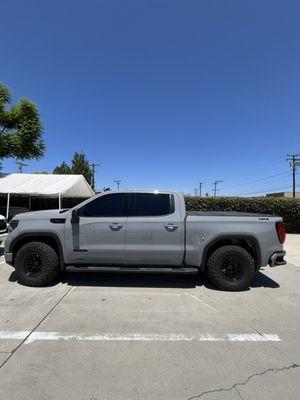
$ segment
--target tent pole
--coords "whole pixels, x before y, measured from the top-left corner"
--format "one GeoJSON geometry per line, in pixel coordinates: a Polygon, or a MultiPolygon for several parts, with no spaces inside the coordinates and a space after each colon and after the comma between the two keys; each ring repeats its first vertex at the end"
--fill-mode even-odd
{"type": "Polygon", "coordinates": [[[9,215],[10,198],[10,193],[8,193],[7,196],[7,206],[6,215],[6,219],[8,219],[9,215]]]}
{"type": "Polygon", "coordinates": [[[59,208],[61,211],[61,199],[62,201],[61,197],[61,193],[59,193],[59,208]]]}

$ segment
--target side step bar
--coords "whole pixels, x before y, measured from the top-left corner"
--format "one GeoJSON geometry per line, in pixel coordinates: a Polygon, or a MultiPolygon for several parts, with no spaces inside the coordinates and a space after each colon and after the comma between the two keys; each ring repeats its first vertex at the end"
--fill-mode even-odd
{"type": "Polygon", "coordinates": [[[78,266],[66,266],[66,271],[73,272],[82,272],[86,271],[101,272],[130,272],[134,273],[138,272],[153,273],[161,273],[159,272],[168,273],[181,273],[192,274],[196,273],[200,270],[195,267],[152,267],[121,266],[115,267],[117,266],[85,266],[82,265],[78,266]]]}

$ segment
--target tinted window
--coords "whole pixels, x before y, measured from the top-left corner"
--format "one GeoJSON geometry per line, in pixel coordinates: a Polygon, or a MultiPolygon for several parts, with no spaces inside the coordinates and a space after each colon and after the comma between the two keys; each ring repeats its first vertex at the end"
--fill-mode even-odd
{"type": "Polygon", "coordinates": [[[173,212],[173,206],[171,206],[171,200],[172,196],[168,194],[163,194],[141,193],[137,193],[132,196],[131,216],[154,216],[165,215],[169,214],[173,212]]]}
{"type": "Polygon", "coordinates": [[[82,210],[82,215],[86,217],[119,217],[124,216],[124,208],[125,198],[126,194],[119,193],[121,194],[114,194],[106,195],[99,197],[85,205],[82,210]]]}

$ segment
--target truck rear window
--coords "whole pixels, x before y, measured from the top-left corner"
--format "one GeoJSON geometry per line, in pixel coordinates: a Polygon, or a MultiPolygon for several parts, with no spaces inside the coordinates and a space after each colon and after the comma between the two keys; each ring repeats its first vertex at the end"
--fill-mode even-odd
{"type": "Polygon", "coordinates": [[[131,203],[129,212],[129,216],[159,216],[166,215],[170,214],[174,212],[174,204],[173,195],[168,194],[142,193],[136,193],[131,196],[131,203]]]}

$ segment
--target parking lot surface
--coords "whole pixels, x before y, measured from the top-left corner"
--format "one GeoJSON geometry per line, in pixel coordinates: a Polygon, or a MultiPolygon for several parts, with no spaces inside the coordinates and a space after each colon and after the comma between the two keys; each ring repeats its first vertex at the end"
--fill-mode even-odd
{"type": "Polygon", "coordinates": [[[29,399],[115,400],[140,399],[146,400],[239,399],[298,399],[300,391],[300,343],[299,339],[300,317],[300,235],[287,235],[288,265],[274,268],[266,267],[259,272],[250,290],[237,293],[223,292],[215,289],[203,275],[191,275],[80,273],[65,273],[58,282],[46,288],[31,288],[18,285],[12,268],[0,256],[0,399],[20,400],[29,399]]]}

